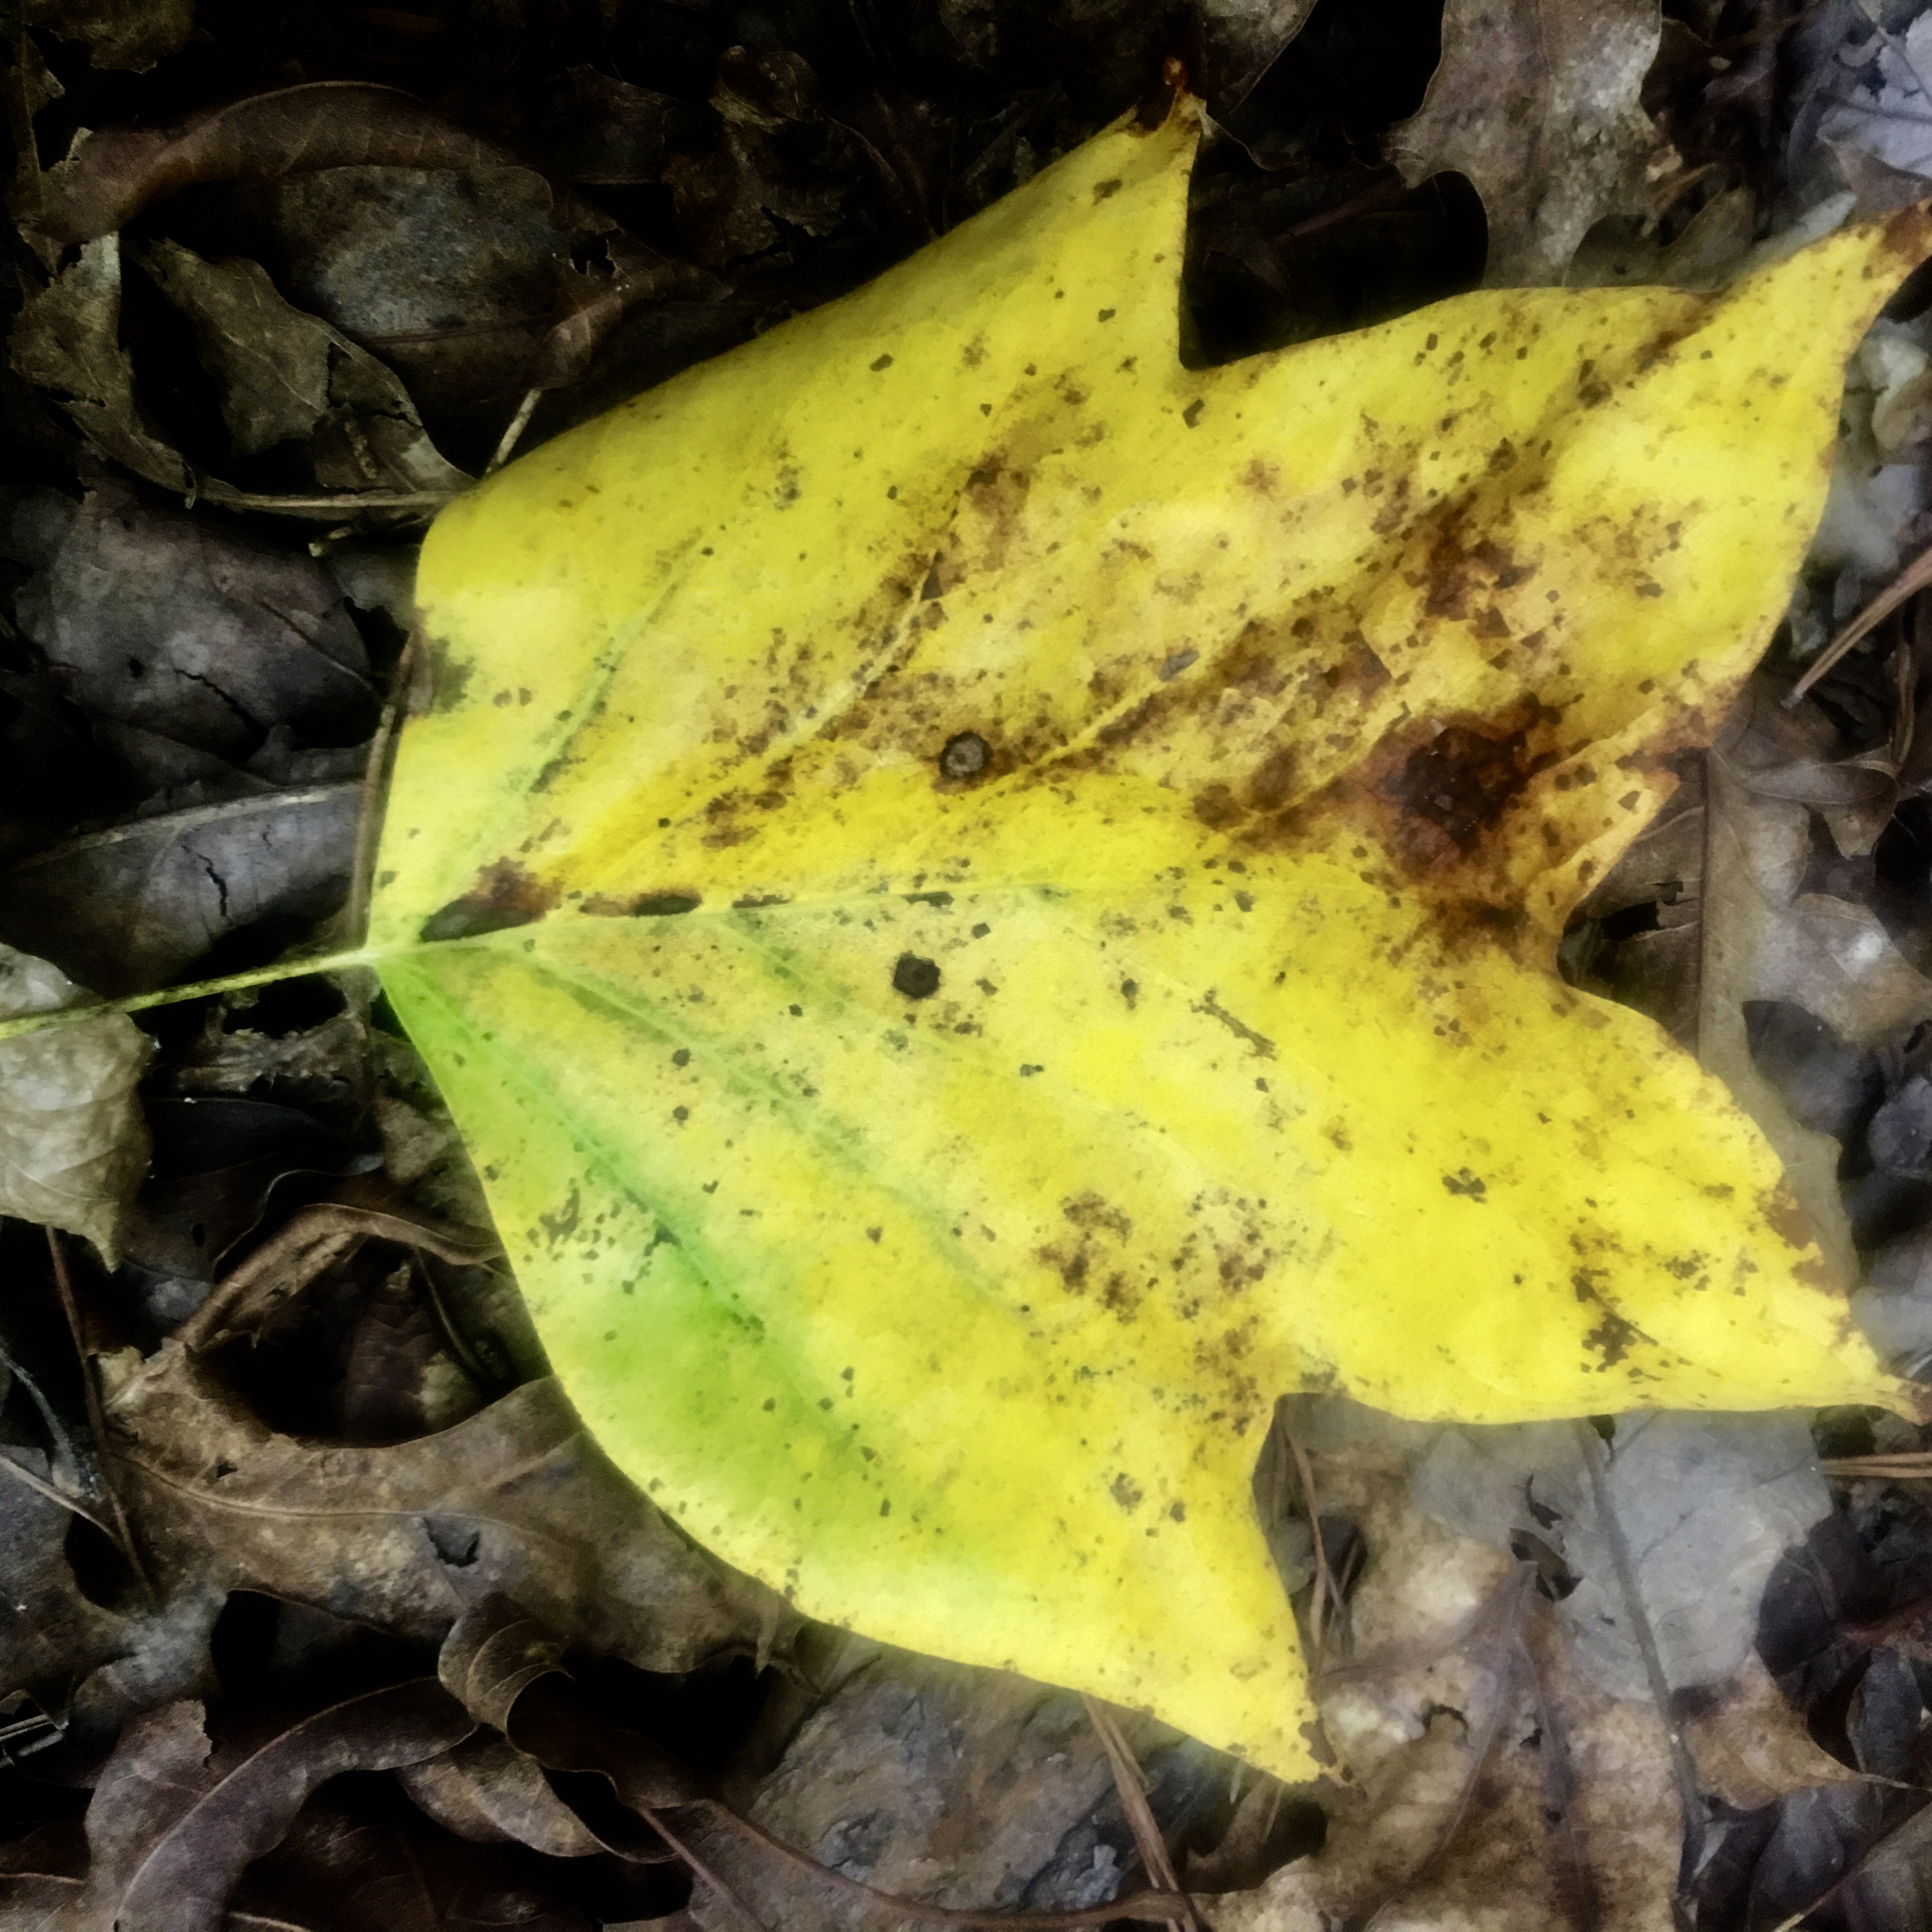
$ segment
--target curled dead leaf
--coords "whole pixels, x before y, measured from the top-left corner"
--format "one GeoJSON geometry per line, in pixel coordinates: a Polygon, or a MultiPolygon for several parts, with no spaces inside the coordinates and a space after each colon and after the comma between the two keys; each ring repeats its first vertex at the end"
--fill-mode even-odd
{"type": "Polygon", "coordinates": [[[337,167],[371,164],[422,168],[515,166],[515,158],[500,146],[463,130],[407,92],[364,82],[323,81],[258,94],[160,128],[116,127],[94,131],[44,177],[37,220],[41,231],[62,246],[89,242],[115,232],[152,204],[193,185],[247,178],[275,178],[337,167]]]}

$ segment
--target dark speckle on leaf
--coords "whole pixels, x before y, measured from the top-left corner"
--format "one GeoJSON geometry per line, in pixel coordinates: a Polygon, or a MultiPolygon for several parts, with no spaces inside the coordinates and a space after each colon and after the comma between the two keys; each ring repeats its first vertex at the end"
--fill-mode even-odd
{"type": "Polygon", "coordinates": [[[908,953],[900,956],[894,967],[891,983],[896,991],[907,998],[920,1000],[931,997],[938,988],[941,977],[939,968],[934,961],[908,953]]]}
{"type": "Polygon", "coordinates": [[[967,731],[955,734],[945,742],[938,761],[944,777],[957,782],[976,778],[988,767],[992,754],[986,740],[976,732],[967,731]]]}
{"type": "Polygon", "coordinates": [[[1485,1181],[1465,1166],[1454,1174],[1442,1176],[1444,1187],[1453,1195],[1480,1202],[1486,1199],[1486,1190],[1485,1181]]]}
{"type": "Polygon", "coordinates": [[[615,917],[675,916],[694,911],[702,902],[700,896],[694,893],[662,892],[631,896],[596,895],[584,901],[582,910],[589,915],[615,917]]]}

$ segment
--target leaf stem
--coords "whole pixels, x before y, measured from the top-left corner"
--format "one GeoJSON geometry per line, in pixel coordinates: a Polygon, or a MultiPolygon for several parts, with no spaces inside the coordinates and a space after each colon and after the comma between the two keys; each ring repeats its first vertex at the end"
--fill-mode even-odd
{"type": "Polygon", "coordinates": [[[110,1000],[22,1015],[0,1022],[0,1042],[59,1027],[80,1024],[107,1013],[128,1013],[274,983],[313,974],[374,966],[386,955],[365,947],[284,962],[268,966],[110,1000]]]}

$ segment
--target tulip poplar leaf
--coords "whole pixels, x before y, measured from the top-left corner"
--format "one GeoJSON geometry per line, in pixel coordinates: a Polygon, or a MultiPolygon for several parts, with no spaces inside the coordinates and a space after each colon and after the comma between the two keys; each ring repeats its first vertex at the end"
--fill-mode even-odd
{"type": "Polygon", "coordinates": [[[1250,1501],[1250,1472],[1278,1394],[1331,1389],[1406,1416],[1490,1423],[1624,1409],[1916,1403],[1861,1340],[1766,1143],[1720,1086],[1646,1018],[1566,988],[1553,965],[1564,916],[1673,790],[1672,752],[1706,741],[1776,622],[1826,490],[1844,359],[1928,236],[1916,212],[1832,238],[1715,298],[1664,289],[1481,292],[1358,333],[1203,370],[1178,360],[1178,290],[1194,124],[1184,112],[1159,128],[1114,128],[890,274],[539,448],[445,511],[426,542],[418,590],[434,693],[405,728],[380,855],[370,950],[464,1130],[556,1372],[602,1444],[692,1536],[822,1619],[1136,1705],[1288,1778],[1309,1774],[1312,1713],[1292,1617],[1250,1501]]]}

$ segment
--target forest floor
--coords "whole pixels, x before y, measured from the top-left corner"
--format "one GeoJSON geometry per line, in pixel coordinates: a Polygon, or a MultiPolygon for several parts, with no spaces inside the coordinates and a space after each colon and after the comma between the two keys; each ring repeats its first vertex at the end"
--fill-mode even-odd
{"type": "MultiPolygon", "coordinates": [[[[1932,1433],[1879,1411],[1605,1420],[1617,1453],[1600,1491],[1565,1429],[1420,1427],[1330,1399],[1284,1400],[1256,1468],[1255,1498],[1312,1660],[1332,1768],[1291,1788],[1148,1720],[1014,1677],[908,1654],[814,1623],[690,1544],[601,1456],[550,1377],[450,1118],[370,976],[352,970],[155,1007],[95,1048],[0,1045],[0,1921],[28,1928],[493,1929],[884,1928],[1033,1912],[1093,1924],[1144,1888],[1184,1888],[1183,1922],[1226,1932],[1400,1926],[1920,1932],[1932,1906],[1932,1433]],[[454,1721],[438,1667],[500,1721],[454,1721]],[[92,1203],[77,1213],[53,1183],[86,1166],[92,1203]]],[[[1720,285],[1810,238],[1932,193],[1932,8],[1900,0],[404,0],[377,7],[265,0],[15,0],[3,58],[11,150],[0,448],[0,994],[11,1014],[88,991],[114,999],[343,946],[370,765],[411,626],[414,548],[436,508],[508,457],[871,278],[1154,97],[1178,58],[1212,118],[1192,189],[1182,334],[1196,364],[1344,332],[1482,286],[1720,285]]],[[[1721,740],[1572,923],[1562,962],[1573,983],[1635,1006],[1714,1064],[1712,1014],[1842,1216],[1865,1332],[1907,1374],[1932,1358],[1932,280],[1916,275],[1853,360],[1830,504],[1765,668],[1721,740]]]]}

